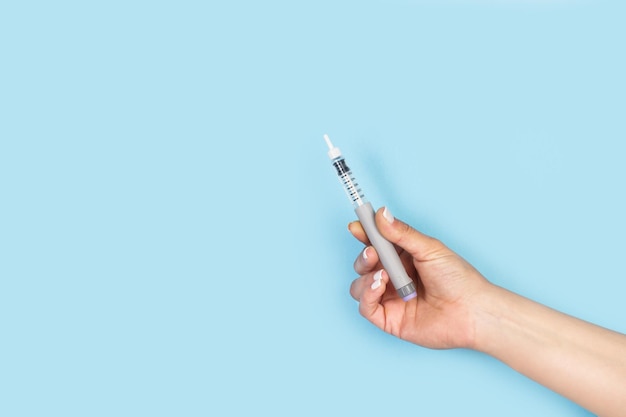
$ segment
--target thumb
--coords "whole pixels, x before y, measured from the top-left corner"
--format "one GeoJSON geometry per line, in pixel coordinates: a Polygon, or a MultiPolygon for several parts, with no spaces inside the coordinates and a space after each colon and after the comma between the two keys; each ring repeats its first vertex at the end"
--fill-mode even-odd
{"type": "Polygon", "coordinates": [[[382,207],[376,214],[376,223],[380,232],[387,240],[403,249],[410,254],[418,261],[426,261],[437,258],[449,250],[445,245],[438,240],[422,233],[413,228],[409,225],[395,218],[387,207],[382,207]]]}

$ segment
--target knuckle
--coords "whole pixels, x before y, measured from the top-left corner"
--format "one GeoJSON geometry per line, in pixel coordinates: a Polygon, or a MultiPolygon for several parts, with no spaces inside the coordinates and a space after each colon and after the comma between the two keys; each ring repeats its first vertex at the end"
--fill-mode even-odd
{"type": "Polygon", "coordinates": [[[430,241],[428,247],[429,249],[425,257],[432,258],[437,258],[443,256],[449,252],[449,250],[445,244],[439,240],[435,238],[429,237],[430,241]]]}
{"type": "Polygon", "coordinates": [[[409,225],[405,223],[401,223],[398,229],[398,239],[397,243],[400,244],[405,243],[406,241],[411,239],[412,232],[413,230],[409,225]]]}

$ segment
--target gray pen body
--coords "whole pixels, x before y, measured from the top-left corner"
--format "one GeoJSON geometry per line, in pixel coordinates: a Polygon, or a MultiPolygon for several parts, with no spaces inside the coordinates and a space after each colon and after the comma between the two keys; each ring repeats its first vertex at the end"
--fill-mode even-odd
{"type": "Polygon", "coordinates": [[[398,293],[403,299],[416,291],[415,286],[412,280],[408,275],[394,246],[380,234],[376,225],[375,218],[375,213],[371,203],[368,202],[354,209],[370,241],[378,253],[379,258],[391,281],[398,293]]]}

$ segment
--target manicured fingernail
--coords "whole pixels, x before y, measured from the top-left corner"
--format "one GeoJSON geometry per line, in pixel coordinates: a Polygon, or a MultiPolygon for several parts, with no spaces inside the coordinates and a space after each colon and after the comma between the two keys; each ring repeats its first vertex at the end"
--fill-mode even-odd
{"type": "Polygon", "coordinates": [[[362,253],[362,256],[364,260],[367,260],[368,259],[367,250],[369,248],[365,248],[362,253]]]}
{"type": "Polygon", "coordinates": [[[371,289],[374,290],[380,287],[381,285],[381,280],[374,280],[374,281],[371,286],[371,289]]]}
{"type": "Polygon", "coordinates": [[[383,213],[383,217],[390,223],[393,223],[395,219],[394,217],[388,209],[387,207],[384,207],[383,213]]]}
{"type": "Polygon", "coordinates": [[[379,270],[374,274],[373,278],[376,283],[377,280],[379,283],[382,278],[382,274],[383,270],[379,270]]]}

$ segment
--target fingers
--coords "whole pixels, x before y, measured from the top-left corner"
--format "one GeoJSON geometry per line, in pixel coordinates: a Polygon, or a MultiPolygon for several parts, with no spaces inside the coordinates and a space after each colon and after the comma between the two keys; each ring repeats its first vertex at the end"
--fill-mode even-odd
{"type": "Polygon", "coordinates": [[[371,244],[360,222],[358,221],[354,221],[348,224],[348,228],[351,233],[356,239],[369,246],[371,244]]]}
{"type": "MultiPolygon", "coordinates": [[[[348,224],[348,228],[352,235],[358,240],[366,245],[372,245],[364,230],[360,221],[354,221],[348,224]]],[[[395,246],[396,250],[399,254],[404,251],[402,248],[395,246]]]]}
{"type": "Polygon", "coordinates": [[[407,224],[397,219],[396,220],[387,207],[382,207],[376,214],[376,223],[379,230],[386,239],[407,251],[418,261],[424,261],[436,258],[451,251],[439,241],[416,230],[407,224]]]}
{"type": "Polygon", "coordinates": [[[385,270],[379,270],[375,272],[371,272],[360,277],[353,281],[350,291],[352,297],[359,301],[359,310],[360,314],[379,328],[384,328],[385,320],[385,310],[381,303],[382,298],[385,293],[389,279],[385,270]]]}
{"type": "Polygon", "coordinates": [[[375,249],[371,246],[366,246],[363,250],[357,257],[354,262],[354,269],[359,275],[363,275],[370,272],[375,268],[379,261],[378,255],[375,249]]]}
{"type": "Polygon", "coordinates": [[[381,273],[382,269],[378,269],[377,271],[372,271],[368,273],[361,276],[353,281],[350,288],[350,294],[356,301],[360,302],[364,294],[368,289],[372,289],[371,287],[376,281],[380,281],[382,279],[383,275],[388,278],[388,273],[387,275],[386,270],[384,274],[381,273]]]}
{"type": "MultiPolygon", "coordinates": [[[[356,258],[353,266],[358,275],[363,275],[382,267],[377,251],[373,246],[366,246],[356,258]]],[[[415,268],[412,257],[408,252],[402,251],[400,255],[400,258],[404,268],[410,276],[414,276],[415,268]]]]}

